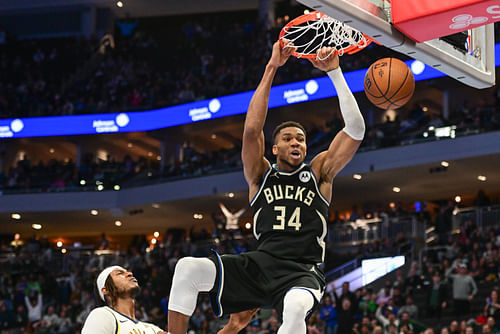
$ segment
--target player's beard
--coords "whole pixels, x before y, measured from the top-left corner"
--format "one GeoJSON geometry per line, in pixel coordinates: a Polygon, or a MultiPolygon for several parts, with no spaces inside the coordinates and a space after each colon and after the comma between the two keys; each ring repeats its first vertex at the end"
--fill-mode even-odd
{"type": "Polygon", "coordinates": [[[137,286],[131,288],[127,290],[124,290],[118,291],[117,296],[118,294],[118,298],[126,298],[128,297],[134,299],[139,295],[141,290],[139,285],[135,285],[137,286]]]}

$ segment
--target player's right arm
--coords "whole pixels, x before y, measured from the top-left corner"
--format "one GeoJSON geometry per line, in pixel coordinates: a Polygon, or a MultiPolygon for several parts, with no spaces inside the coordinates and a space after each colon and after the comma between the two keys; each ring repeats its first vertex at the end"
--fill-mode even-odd
{"type": "Polygon", "coordinates": [[[246,180],[249,185],[249,198],[252,199],[258,189],[260,180],[270,164],[264,156],[265,150],[265,142],[263,130],[267,114],[270,91],[272,83],[278,68],[283,65],[294,51],[292,47],[282,49],[278,41],[274,43],[271,57],[266,67],[262,78],[250,102],[246,116],[242,144],[242,160],[244,168],[244,175],[246,180]]]}
{"type": "Polygon", "coordinates": [[[104,307],[100,307],[91,311],[86,320],[82,329],[81,334],[114,334],[116,331],[117,321],[110,311],[106,310],[104,307]]]}

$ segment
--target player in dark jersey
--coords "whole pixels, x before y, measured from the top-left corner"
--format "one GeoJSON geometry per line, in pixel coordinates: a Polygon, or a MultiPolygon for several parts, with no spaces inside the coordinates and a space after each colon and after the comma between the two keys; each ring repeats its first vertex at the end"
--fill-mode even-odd
{"type": "Polygon", "coordinates": [[[323,48],[318,51],[318,57],[310,62],[317,68],[326,72],[332,81],[339,96],[340,108],[346,126],[335,137],[327,150],[318,154],[308,165],[304,163],[306,155],[306,130],[298,123],[289,121],[281,124],[274,131],[273,153],[276,157],[276,164],[272,165],[264,156],[265,148],[263,129],[267,113],[270,89],[277,69],[285,63],[293,51],[293,47],[283,48],[276,42],[262,79],[251,100],[246,117],[243,136],[242,157],[245,177],[249,185],[249,197],[254,219],[254,234],[258,242],[258,250],[237,255],[214,255],[210,258],[184,258],[179,261],[175,270],[169,302],[168,325],[170,334],[185,334],[190,315],[194,312],[198,293],[202,291],[209,292],[214,312],[219,316],[257,307],[275,307],[284,320],[277,334],[306,334],[305,320],[322,296],[325,284],[324,275],[317,265],[324,261],[325,249],[326,223],[333,179],[352,158],[364,137],[365,125],[357,104],[345,81],[339,66],[338,56],[329,56],[332,48],[323,48]]]}

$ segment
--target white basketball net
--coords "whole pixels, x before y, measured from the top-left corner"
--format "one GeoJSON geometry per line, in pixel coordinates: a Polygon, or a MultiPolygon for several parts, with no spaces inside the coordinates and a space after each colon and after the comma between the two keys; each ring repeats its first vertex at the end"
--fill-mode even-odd
{"type": "Polygon", "coordinates": [[[345,50],[352,45],[358,48],[364,48],[370,43],[361,32],[337,20],[327,16],[323,16],[316,20],[311,20],[297,26],[293,26],[289,27],[281,38],[286,39],[289,43],[285,43],[283,47],[292,47],[291,43],[296,47],[299,58],[305,55],[316,54],[316,51],[322,47],[333,47],[332,51],[324,58],[317,58],[323,60],[329,57],[332,53],[337,52],[339,56],[343,55],[345,50]]]}

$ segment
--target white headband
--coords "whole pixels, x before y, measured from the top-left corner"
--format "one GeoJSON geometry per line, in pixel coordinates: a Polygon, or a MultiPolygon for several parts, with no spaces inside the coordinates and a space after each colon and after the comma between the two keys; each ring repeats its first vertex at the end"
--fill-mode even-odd
{"type": "Polygon", "coordinates": [[[96,283],[97,283],[97,288],[100,296],[103,301],[105,301],[104,295],[101,289],[105,287],[105,283],[108,277],[112,271],[117,270],[121,270],[125,271],[127,270],[120,266],[111,266],[106,268],[98,275],[96,283]]]}

